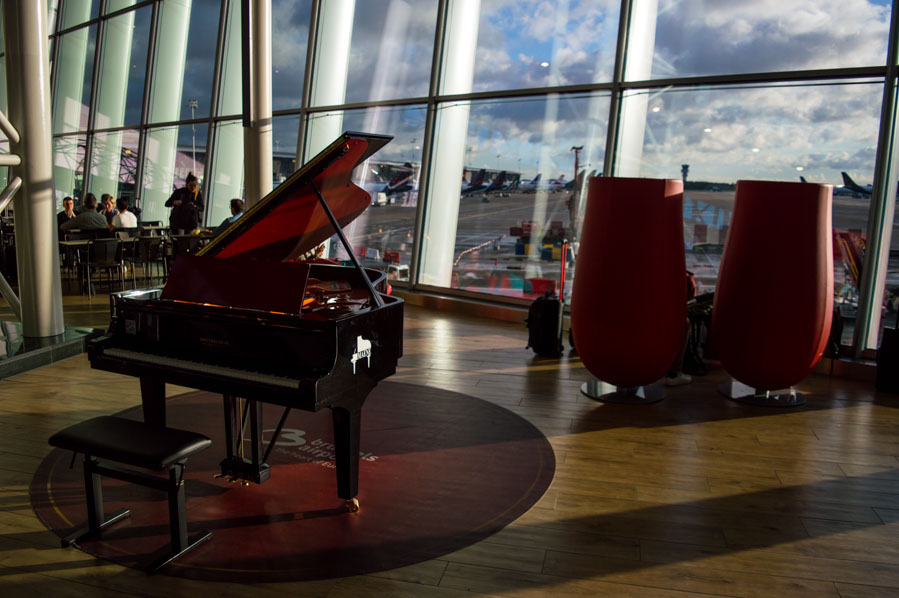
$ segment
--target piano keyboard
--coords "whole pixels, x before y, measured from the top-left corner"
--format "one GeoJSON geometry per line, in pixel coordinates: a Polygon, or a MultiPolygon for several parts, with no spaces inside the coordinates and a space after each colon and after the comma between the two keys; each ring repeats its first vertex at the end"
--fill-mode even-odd
{"type": "Polygon", "coordinates": [[[218,376],[244,382],[251,382],[295,390],[299,388],[300,380],[292,378],[259,372],[232,368],[196,361],[185,360],[166,356],[117,348],[107,348],[102,352],[106,357],[118,358],[155,365],[170,367],[197,373],[218,376]]]}

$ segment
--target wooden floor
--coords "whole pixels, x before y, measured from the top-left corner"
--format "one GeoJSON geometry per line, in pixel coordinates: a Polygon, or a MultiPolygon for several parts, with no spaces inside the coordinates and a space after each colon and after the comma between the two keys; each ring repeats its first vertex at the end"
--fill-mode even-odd
{"type": "MultiPolygon", "coordinates": [[[[590,377],[575,357],[536,359],[527,349],[524,325],[407,308],[404,356],[394,380],[445,388],[493,401],[530,420],[548,436],[555,450],[557,472],[550,490],[530,512],[498,534],[458,552],[405,568],[365,576],[296,584],[243,585],[185,581],[161,575],[153,577],[94,559],[76,549],[57,549],[58,539],[33,515],[27,491],[35,468],[49,450],[45,439],[57,429],[92,416],[114,413],[139,402],[138,380],[90,370],[82,355],[0,382],[0,596],[292,596],[333,598],[355,596],[455,597],[460,596],[786,597],[801,596],[849,598],[899,596],[899,397],[876,394],[870,384],[815,375],[798,386],[811,395],[803,409],[775,410],[744,406],[720,397],[714,387],[725,378],[720,370],[670,392],[665,402],[650,406],[600,405],[580,395],[579,384],[590,377]]],[[[107,300],[102,297],[66,299],[67,323],[105,327],[107,300]]]]}

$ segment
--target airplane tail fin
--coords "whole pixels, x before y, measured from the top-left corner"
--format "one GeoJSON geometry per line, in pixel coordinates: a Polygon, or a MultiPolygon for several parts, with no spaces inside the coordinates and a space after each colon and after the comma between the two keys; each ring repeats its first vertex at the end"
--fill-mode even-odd
{"type": "Polygon", "coordinates": [[[855,188],[857,185],[844,170],[841,174],[844,186],[851,188],[855,188]]]}

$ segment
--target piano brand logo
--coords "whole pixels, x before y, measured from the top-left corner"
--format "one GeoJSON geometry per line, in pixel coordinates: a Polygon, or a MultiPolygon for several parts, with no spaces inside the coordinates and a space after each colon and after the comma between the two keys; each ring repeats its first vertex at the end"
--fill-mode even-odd
{"type": "Polygon", "coordinates": [[[228,341],[220,339],[213,338],[207,337],[198,337],[201,344],[209,346],[220,346],[224,347],[229,345],[228,341]]]}
{"type": "Polygon", "coordinates": [[[353,365],[353,373],[356,374],[356,362],[364,358],[367,360],[366,366],[370,368],[370,359],[372,350],[371,345],[371,341],[363,338],[362,336],[357,336],[356,343],[356,351],[352,354],[351,362],[353,365]]]}

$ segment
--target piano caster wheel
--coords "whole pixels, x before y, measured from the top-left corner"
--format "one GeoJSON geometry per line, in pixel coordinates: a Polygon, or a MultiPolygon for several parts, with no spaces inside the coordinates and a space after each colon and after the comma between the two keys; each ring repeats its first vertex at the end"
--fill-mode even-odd
{"type": "Polygon", "coordinates": [[[244,486],[249,486],[250,482],[247,480],[241,480],[241,485],[244,486]]]}
{"type": "Polygon", "coordinates": [[[355,513],[359,511],[359,502],[357,498],[353,498],[345,501],[345,505],[349,513],[355,513]]]}

